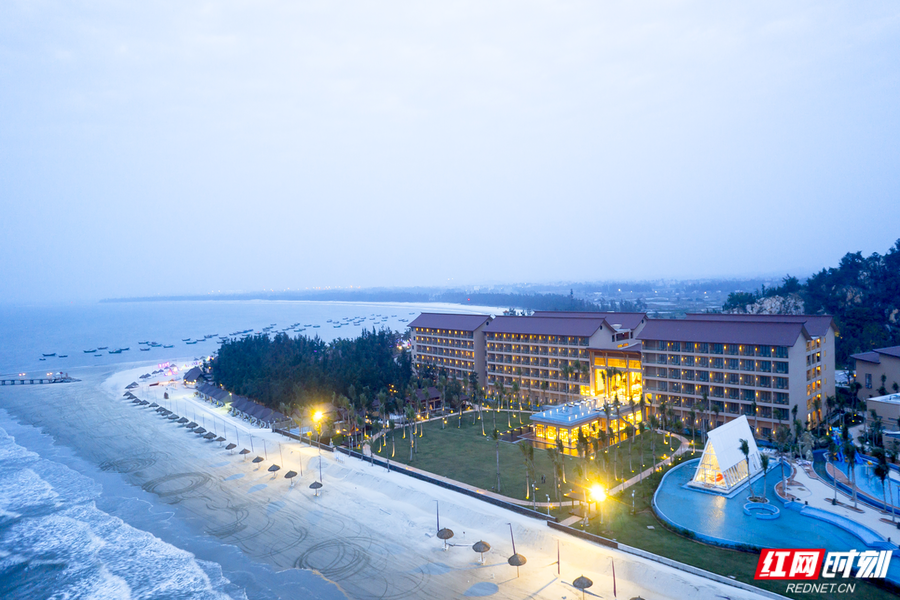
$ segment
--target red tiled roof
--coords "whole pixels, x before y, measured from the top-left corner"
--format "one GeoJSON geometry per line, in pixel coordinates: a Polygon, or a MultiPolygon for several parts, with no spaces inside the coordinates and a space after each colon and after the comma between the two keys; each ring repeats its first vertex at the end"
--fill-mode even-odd
{"type": "Polygon", "coordinates": [[[793,346],[801,335],[809,336],[802,323],[772,322],[763,320],[755,322],[719,320],[663,319],[650,319],[636,338],[642,340],[653,340],[722,343],[758,345],[793,346]]]}
{"type": "Polygon", "coordinates": [[[640,325],[641,321],[646,318],[646,313],[612,312],[572,312],[550,311],[535,311],[532,316],[539,317],[562,318],[602,318],[606,320],[608,324],[617,325],[623,329],[633,330],[640,325]]]}
{"type": "Polygon", "coordinates": [[[490,320],[490,316],[486,315],[470,314],[426,313],[422,313],[408,325],[412,328],[419,327],[433,329],[442,329],[466,331],[474,331],[490,320]]]}
{"type": "Polygon", "coordinates": [[[604,320],[602,316],[591,318],[573,318],[530,316],[499,316],[485,327],[484,332],[525,334],[536,335],[554,335],[590,337],[602,327],[604,320]]]}
{"type": "Polygon", "coordinates": [[[763,314],[699,313],[688,313],[685,318],[689,320],[743,321],[748,322],[769,322],[800,323],[804,324],[809,334],[815,337],[820,337],[825,335],[829,326],[833,326],[833,318],[829,315],[795,315],[763,314]]]}

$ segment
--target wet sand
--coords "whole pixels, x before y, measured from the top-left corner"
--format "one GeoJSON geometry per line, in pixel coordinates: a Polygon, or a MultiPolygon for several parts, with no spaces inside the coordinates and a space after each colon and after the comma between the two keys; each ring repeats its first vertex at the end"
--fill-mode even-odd
{"type": "Polygon", "coordinates": [[[307,486],[318,478],[318,451],[242,422],[191,396],[194,392],[180,385],[169,389],[170,401],[162,400],[163,389],[142,386],[136,394],[166,406],[217,433],[240,445],[232,453],[224,449],[224,443],[208,442],[147,408],[139,408],[122,397],[125,386],[149,368],[132,366],[111,374],[81,373],[82,383],[3,391],[2,405],[21,420],[41,427],[89,461],[156,496],[158,503],[172,506],[186,527],[201,527],[204,533],[239,548],[249,559],[265,563],[278,570],[297,568],[314,570],[338,586],[349,598],[448,598],[470,596],[501,598],[574,598],[582,595],[570,583],[581,574],[594,580],[593,596],[612,598],[612,563],[614,559],[618,598],[755,598],[759,595],[555,532],[541,522],[361,461],[325,452],[321,456],[324,487],[317,498],[307,486]],[[446,552],[435,535],[435,501],[440,501],[441,525],[456,532],[446,552]],[[528,557],[518,576],[506,560],[512,553],[508,523],[512,523],[518,553],[528,557]],[[482,566],[470,545],[483,539],[493,546],[482,566]],[[283,474],[303,470],[292,489],[283,474]],[[556,557],[559,542],[563,571],[557,576],[556,557]],[[255,452],[244,458],[237,451],[252,444],[255,452]],[[255,466],[250,459],[267,454],[268,459],[255,466]],[[274,463],[282,467],[274,475],[266,470],[274,463]]]}

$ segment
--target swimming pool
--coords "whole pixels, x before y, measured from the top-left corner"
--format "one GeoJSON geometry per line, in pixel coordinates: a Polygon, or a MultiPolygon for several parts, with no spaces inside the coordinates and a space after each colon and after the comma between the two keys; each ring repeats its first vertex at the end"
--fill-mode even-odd
{"type": "MultiPolygon", "coordinates": [[[[856,486],[865,493],[883,502],[888,507],[891,503],[891,494],[893,494],[893,505],[898,515],[900,515],[900,474],[892,468],[890,472],[891,478],[883,488],[881,480],[874,473],[874,465],[866,462],[861,464],[857,462],[854,466],[856,486]],[[890,488],[886,496],[884,487],[890,488]]],[[[849,477],[848,462],[832,462],[836,468],[849,477]]]]}
{"type": "MultiPolygon", "coordinates": [[[[771,520],[745,515],[743,508],[750,493],[746,488],[731,499],[715,494],[707,493],[684,487],[692,477],[699,463],[698,459],[683,463],[667,473],[654,496],[654,508],[661,519],[681,529],[692,532],[697,538],[710,543],[731,547],[778,548],[822,548],[830,551],[863,550],[868,548],[858,537],[838,526],[785,507],[774,492],[775,485],[781,481],[781,468],[779,464],[766,475],[766,496],[770,503],[781,509],[779,517],[771,520]]],[[[896,551],[887,575],[890,580],[900,586],[900,557],[896,551]]],[[[763,481],[761,477],[753,484],[754,494],[762,493],[763,481]]]]}

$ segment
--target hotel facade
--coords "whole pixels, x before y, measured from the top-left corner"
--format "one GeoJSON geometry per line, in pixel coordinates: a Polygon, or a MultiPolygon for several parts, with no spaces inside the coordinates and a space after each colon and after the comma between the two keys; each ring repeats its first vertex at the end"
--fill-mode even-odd
{"type": "MultiPolygon", "coordinates": [[[[685,319],[649,319],[644,313],[587,313],[537,312],[530,316],[446,315],[424,314],[412,322],[413,363],[418,371],[429,366],[462,378],[474,370],[483,389],[488,392],[498,384],[508,393],[515,382],[522,398],[545,404],[581,403],[574,413],[596,412],[606,402],[629,406],[644,399],[651,413],[668,407],[688,426],[694,409],[694,427],[707,428],[746,415],[758,437],[771,437],[777,424],[791,424],[795,405],[799,421],[814,424],[821,418],[825,397],[835,394],[834,365],[834,325],[830,316],[689,314],[685,319]],[[702,406],[704,392],[710,404],[702,406]]],[[[606,414],[590,421],[606,424],[606,414]]]]}
{"type": "Polygon", "coordinates": [[[429,370],[443,371],[450,377],[466,382],[472,373],[476,373],[479,386],[485,386],[485,352],[484,329],[493,319],[487,315],[422,313],[409,324],[414,367],[419,374],[429,370]]]}
{"type": "Polygon", "coordinates": [[[779,424],[791,425],[795,406],[799,422],[813,425],[821,421],[825,398],[835,394],[834,359],[835,328],[831,316],[771,315],[690,314],[684,319],[650,320],[639,336],[644,364],[644,392],[646,401],[658,413],[662,407],[672,408],[676,417],[689,425],[693,409],[695,427],[709,429],[728,422],[742,415],[747,416],[757,437],[770,438],[779,424]],[[708,399],[709,406],[702,405],[704,393],[708,399]]]}

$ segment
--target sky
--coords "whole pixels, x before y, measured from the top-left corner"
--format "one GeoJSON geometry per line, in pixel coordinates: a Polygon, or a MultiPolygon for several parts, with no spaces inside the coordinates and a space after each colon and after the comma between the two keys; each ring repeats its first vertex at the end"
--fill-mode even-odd
{"type": "Polygon", "coordinates": [[[494,283],[725,277],[812,272],[835,265],[847,251],[886,252],[900,236],[900,7],[896,2],[544,2],[170,1],[153,2],[4,0],[0,13],[0,302],[78,301],[112,297],[358,286],[488,285],[494,283]]]}

